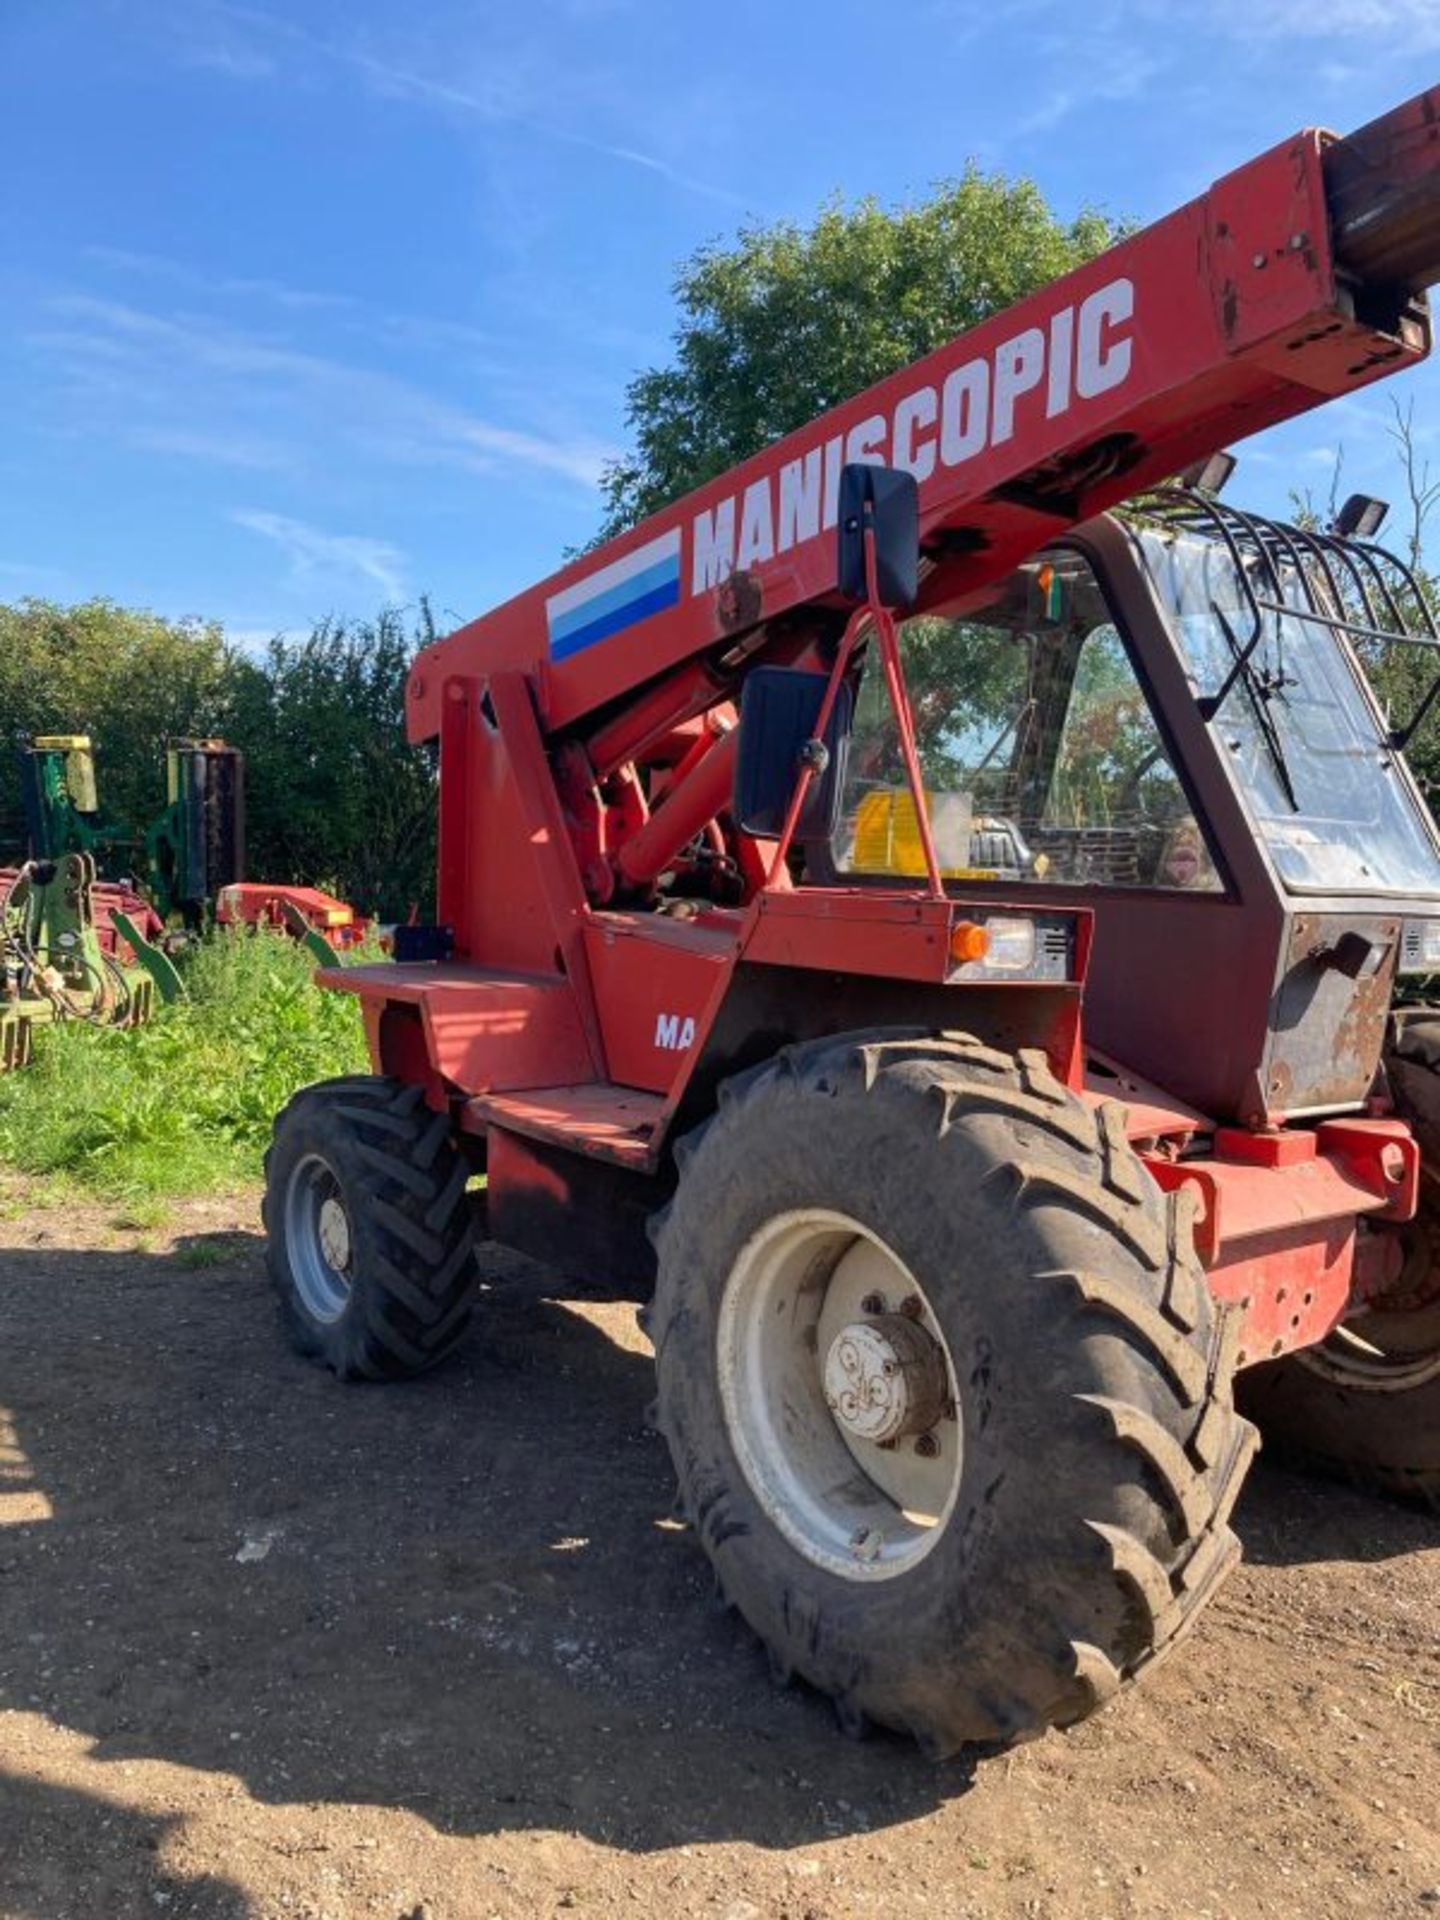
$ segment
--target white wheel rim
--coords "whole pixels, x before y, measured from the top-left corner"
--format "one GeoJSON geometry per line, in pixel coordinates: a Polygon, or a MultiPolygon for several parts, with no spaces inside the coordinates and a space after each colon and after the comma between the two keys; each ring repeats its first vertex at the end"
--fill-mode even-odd
{"type": "Polygon", "coordinates": [[[329,1326],[340,1319],[349,1303],[352,1285],[352,1233],[338,1180],[329,1164],[318,1154],[305,1155],[294,1167],[287,1186],[284,1205],[285,1239],[290,1270],[302,1305],[314,1320],[329,1326]]]}
{"type": "Polygon", "coordinates": [[[926,1292],[890,1248],[873,1231],[835,1210],[803,1209],[774,1216],[741,1249],[726,1280],[717,1325],[718,1380],[728,1435],[746,1480],[770,1520],[805,1559],[847,1580],[872,1583],[908,1572],[934,1549],[954,1508],[963,1472],[963,1423],[954,1363],[926,1292]]]}

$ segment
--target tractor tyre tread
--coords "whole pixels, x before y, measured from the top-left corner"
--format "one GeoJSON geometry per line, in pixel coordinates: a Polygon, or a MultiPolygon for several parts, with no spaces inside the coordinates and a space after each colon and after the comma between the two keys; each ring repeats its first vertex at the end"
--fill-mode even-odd
{"type": "Polygon", "coordinates": [[[278,1117],[265,1159],[266,1190],[261,1211],[267,1238],[267,1264],[285,1332],[296,1350],[348,1380],[392,1381],[428,1370],[447,1356],[466,1332],[475,1294],[475,1261],[465,1162],[452,1140],[448,1117],[425,1106],[420,1088],[382,1076],[350,1076],[301,1088],[278,1117]],[[296,1292],[285,1249],[284,1193],[296,1159],[311,1151],[320,1153],[340,1178],[357,1250],[357,1269],[349,1301],[338,1320],[324,1325],[308,1313],[296,1292]]]}
{"type": "MultiPolygon", "coordinates": [[[[1128,1144],[1120,1108],[1089,1109],[1053,1075],[1043,1054],[1010,1055],[965,1034],[851,1034],[788,1048],[721,1095],[716,1113],[682,1143],[680,1185],[653,1229],[660,1267],[650,1327],[659,1371],[658,1417],[677,1471],[680,1506],[712,1564],[720,1588],[759,1634],[777,1671],[799,1674],[851,1711],[912,1733],[926,1752],[941,1757],[968,1743],[1005,1744],[1081,1720],[1182,1638],[1240,1552],[1228,1519],[1257,1442],[1254,1429],[1234,1412],[1231,1381],[1236,1342],[1192,1252],[1189,1199],[1162,1194],[1128,1144]],[[1074,1483],[1054,1496],[1064,1515],[1063,1566],[1025,1565],[1019,1583],[1035,1597],[1022,1639],[1000,1622],[988,1639],[1008,1652],[988,1670],[962,1660],[945,1688],[933,1679],[938,1650],[917,1627],[915,1665],[887,1655],[884,1676],[846,1605],[870,1590],[821,1573],[807,1579],[803,1560],[762,1516],[720,1423],[708,1422],[695,1389],[715,1305],[700,1266],[728,1207],[744,1192],[748,1170],[822,1124],[827,1101],[874,1103],[874,1138],[901,1141],[903,1128],[929,1129],[943,1152],[954,1136],[956,1183],[989,1160],[977,1183],[1021,1217],[1047,1210],[1050,1241],[1067,1240],[1082,1257],[1038,1263],[1017,1280],[1030,1327],[1050,1330],[1043,1365],[1068,1372],[1066,1431],[1057,1446],[1056,1473],[1075,1463],[1074,1483]],[[764,1527],[781,1602],[756,1590],[754,1535],[764,1527]],[[1100,1371],[1080,1354],[1098,1345],[1107,1351],[1109,1393],[1087,1390],[1100,1371]]],[[[745,1235],[726,1229],[736,1252],[745,1235]]]]}

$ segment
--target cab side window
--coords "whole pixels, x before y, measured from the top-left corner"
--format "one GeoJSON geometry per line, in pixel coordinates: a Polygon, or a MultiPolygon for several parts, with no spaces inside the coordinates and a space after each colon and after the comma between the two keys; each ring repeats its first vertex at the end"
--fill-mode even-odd
{"type": "MultiPolygon", "coordinates": [[[[1088,562],[1075,553],[1055,553],[1018,570],[988,604],[963,620],[914,619],[902,629],[902,644],[937,850],[948,877],[1218,892],[1221,884],[1202,826],[1192,810],[1088,562]]],[[[876,663],[867,661],[860,682],[837,861],[847,872],[914,876],[923,872],[923,858],[894,725],[876,663]]]]}

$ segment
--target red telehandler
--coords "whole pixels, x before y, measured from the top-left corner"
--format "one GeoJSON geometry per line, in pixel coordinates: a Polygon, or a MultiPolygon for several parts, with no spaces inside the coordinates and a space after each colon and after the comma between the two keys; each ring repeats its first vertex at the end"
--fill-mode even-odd
{"type": "Polygon", "coordinates": [[[407,688],[410,738],[440,740],[439,925],[398,930],[395,962],[321,975],[362,1002],[374,1073],[304,1089],[279,1117],[267,1163],[268,1262],[295,1343],[346,1379],[411,1375],[453,1348],[476,1284],[471,1179],[485,1173],[485,1235],[637,1294],[657,1354],[658,1414],[696,1540],[775,1665],[833,1696],[843,1727],[900,1727],[937,1755],[1078,1722],[1178,1639],[1239,1555],[1228,1520],[1256,1440],[1233,1383],[1293,1446],[1398,1491],[1440,1496],[1440,1216],[1421,1164],[1440,1143],[1440,1012],[1392,1014],[1398,975],[1440,971],[1440,840],[1402,754],[1440,687],[1440,636],[1416,577],[1370,540],[1379,504],[1356,498],[1327,532],[1284,526],[1223,502],[1215,455],[1226,443],[1418,363],[1431,346],[1425,288],[1440,277],[1440,88],[1345,138],[1303,131],[1160,221],[421,653],[407,688]],[[1405,711],[1383,711],[1362,665],[1401,648],[1405,711]]]}

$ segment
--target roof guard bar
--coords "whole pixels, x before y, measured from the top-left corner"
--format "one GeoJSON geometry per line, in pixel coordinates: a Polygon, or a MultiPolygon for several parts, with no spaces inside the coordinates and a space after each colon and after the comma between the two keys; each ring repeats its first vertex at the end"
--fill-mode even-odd
{"type": "MultiPolygon", "coordinates": [[[[1283,644],[1281,622],[1290,618],[1321,626],[1360,649],[1401,644],[1440,652],[1440,628],[1415,569],[1385,548],[1320,529],[1305,528],[1250,513],[1203,492],[1177,483],[1157,491],[1130,512],[1164,529],[1218,538],[1229,552],[1251,629],[1237,645],[1234,662],[1219,690],[1198,701],[1207,720],[1219,710],[1265,636],[1267,616],[1275,622],[1277,648],[1283,644]]],[[[1440,696],[1439,673],[1405,726],[1389,730],[1389,745],[1403,751],[1440,696]]]]}

